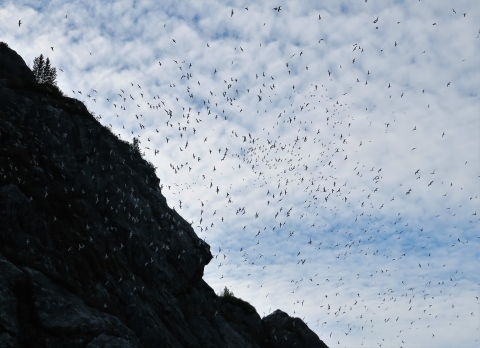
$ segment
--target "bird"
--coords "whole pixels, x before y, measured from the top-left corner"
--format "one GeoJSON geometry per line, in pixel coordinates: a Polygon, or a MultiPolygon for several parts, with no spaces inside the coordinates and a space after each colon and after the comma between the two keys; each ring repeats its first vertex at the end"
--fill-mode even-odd
{"type": "MultiPolygon", "coordinates": [[[[240,201],[239,196],[244,195],[252,190],[252,194],[258,187],[262,186],[265,190],[269,190],[268,197],[261,197],[266,199],[255,203],[261,203],[266,204],[268,207],[263,207],[268,209],[262,210],[262,214],[259,214],[254,211],[250,213],[247,206],[247,212],[245,213],[245,210],[237,207],[237,214],[242,215],[242,214],[253,220],[253,217],[258,218],[254,222],[262,223],[269,218],[270,209],[272,209],[271,223],[270,226],[265,223],[267,231],[270,228],[270,231],[273,231],[276,236],[278,231],[281,230],[286,222],[288,226],[289,221],[284,221],[281,217],[286,215],[294,223],[298,222],[298,219],[304,222],[309,214],[317,210],[316,213],[320,213],[320,209],[325,209],[325,212],[332,212],[332,216],[341,213],[341,210],[336,202],[341,200],[347,202],[347,192],[352,191],[354,195],[358,195],[358,199],[353,196],[348,195],[348,202],[351,204],[351,210],[356,210],[356,201],[358,200],[358,209],[355,220],[356,221],[361,222],[363,218],[365,230],[362,229],[359,234],[368,233],[370,235],[369,229],[372,229],[374,238],[377,236],[381,236],[382,228],[378,221],[375,220],[380,216],[374,213],[369,213],[366,210],[364,214],[362,201],[365,201],[365,206],[368,207],[382,209],[382,212],[386,210],[386,208],[392,208],[393,206],[388,207],[389,201],[391,205],[399,203],[400,208],[402,204],[402,199],[410,199],[418,192],[419,195],[424,194],[424,190],[413,191],[411,189],[402,192],[406,192],[406,196],[403,196],[396,192],[394,200],[393,194],[391,194],[388,191],[387,194],[390,194],[385,201],[384,205],[379,201],[382,197],[373,200],[374,195],[381,195],[382,189],[390,188],[388,186],[381,186],[384,179],[381,177],[380,172],[378,172],[367,179],[373,179],[373,182],[377,186],[372,188],[379,191],[370,192],[369,187],[355,187],[355,186],[349,188],[350,182],[347,185],[346,180],[339,185],[337,188],[336,183],[339,183],[340,179],[335,179],[336,183],[332,180],[333,186],[330,185],[330,179],[334,178],[336,173],[334,171],[341,157],[345,158],[342,167],[339,167],[340,171],[342,171],[348,167],[343,167],[347,163],[346,160],[352,161],[355,168],[352,176],[355,177],[355,172],[359,178],[363,176],[365,179],[370,168],[366,169],[361,166],[367,166],[361,162],[361,158],[354,153],[357,149],[360,150],[357,146],[352,150],[347,146],[344,146],[349,139],[342,135],[352,132],[352,138],[357,141],[357,136],[362,136],[358,128],[358,133],[355,133],[356,130],[355,127],[362,123],[362,127],[363,127],[364,120],[363,119],[357,124],[354,116],[350,116],[350,112],[342,116],[342,112],[345,112],[352,104],[348,103],[348,100],[342,99],[341,93],[338,94],[338,100],[330,100],[334,96],[330,94],[331,88],[334,90],[335,96],[338,92],[335,86],[329,87],[336,82],[333,81],[336,77],[341,77],[342,79],[349,76],[348,67],[349,65],[346,65],[346,68],[342,68],[338,74],[338,70],[335,71],[335,77],[331,77],[332,72],[328,70],[328,77],[330,78],[326,82],[331,83],[330,85],[320,85],[321,79],[317,82],[310,81],[314,84],[305,83],[305,88],[303,83],[295,82],[296,79],[308,78],[309,75],[305,75],[315,71],[314,66],[309,64],[309,67],[306,67],[306,70],[297,69],[299,67],[293,62],[293,59],[288,59],[288,53],[284,56],[285,59],[282,62],[285,63],[286,69],[278,72],[278,75],[273,75],[272,80],[275,79],[287,82],[286,86],[288,87],[288,81],[283,79],[291,77],[288,74],[284,74],[291,69],[292,76],[295,76],[295,80],[291,81],[290,84],[297,83],[297,86],[284,92],[284,94],[276,94],[277,91],[280,90],[281,83],[277,84],[277,89],[275,89],[275,85],[270,85],[270,83],[267,83],[269,71],[272,71],[271,74],[277,73],[275,70],[270,69],[267,63],[264,74],[257,72],[257,80],[253,79],[254,71],[252,70],[250,76],[255,83],[259,83],[264,86],[258,86],[261,87],[261,91],[256,94],[258,98],[258,103],[252,103],[255,100],[255,93],[253,93],[254,85],[248,85],[245,80],[240,78],[243,77],[242,74],[236,74],[236,77],[232,74],[228,77],[228,69],[222,69],[222,66],[211,66],[214,67],[214,78],[219,77],[219,82],[225,81],[225,88],[218,87],[218,90],[213,89],[220,85],[215,86],[214,83],[216,79],[208,82],[202,83],[202,89],[200,89],[200,82],[198,80],[199,94],[196,94],[194,100],[196,101],[190,104],[182,99],[180,93],[183,93],[183,87],[186,87],[189,96],[190,93],[196,93],[196,87],[193,80],[192,74],[195,75],[196,71],[193,65],[190,70],[181,62],[182,57],[174,63],[179,67],[179,70],[175,70],[179,74],[182,86],[182,92],[174,92],[180,89],[174,89],[175,85],[171,80],[170,85],[172,93],[169,93],[170,96],[167,98],[172,100],[167,102],[167,99],[164,99],[165,102],[160,101],[160,97],[156,96],[152,98],[156,100],[149,100],[148,85],[145,83],[141,98],[131,96],[132,100],[135,98],[138,100],[135,103],[143,108],[143,103],[145,101],[151,109],[156,108],[158,110],[158,106],[162,105],[166,108],[167,118],[171,118],[166,122],[167,132],[162,131],[162,133],[166,133],[166,144],[161,141],[161,136],[159,139],[162,145],[144,148],[150,150],[150,148],[154,149],[154,155],[159,154],[159,149],[162,149],[162,157],[172,152],[174,160],[178,160],[178,162],[172,163],[170,167],[175,173],[179,173],[188,167],[195,175],[191,178],[194,179],[194,185],[206,186],[206,189],[208,190],[208,186],[210,185],[210,191],[207,191],[215,196],[215,191],[219,194],[219,186],[222,186],[222,193],[224,188],[226,193],[228,191],[226,198],[234,200],[235,198],[240,201]],[[258,127],[252,130],[252,135],[242,135],[233,123],[230,123],[230,114],[234,120],[239,115],[239,112],[243,111],[240,115],[244,115],[251,111],[257,110],[257,116],[259,116],[259,119],[265,118],[265,122],[258,122],[258,127]],[[223,151],[219,151],[218,158],[215,150],[206,149],[207,135],[212,140],[207,142],[214,145],[217,140],[222,140],[220,137],[224,129],[227,129],[227,127],[234,127],[235,131],[229,134],[228,143],[237,141],[239,150],[236,152],[234,150],[232,155],[232,151],[228,153],[228,158],[226,157],[226,151],[224,155],[223,151]],[[282,202],[276,200],[282,200],[283,198],[288,193],[285,186],[292,187],[293,185],[298,185],[293,187],[295,187],[294,194],[299,195],[303,193],[304,195],[299,203],[303,201],[305,205],[302,204],[298,204],[300,210],[302,211],[300,214],[296,215],[294,213],[296,209],[291,213],[286,213],[287,207],[283,213],[282,210],[276,209],[278,204],[285,204],[286,200],[282,202]],[[237,171],[238,164],[238,181],[241,183],[242,182],[242,177],[245,177],[244,186],[235,188],[235,181],[227,183],[225,185],[229,185],[228,189],[221,180],[221,181],[216,183],[216,179],[219,179],[226,174],[228,178],[229,173],[224,172],[229,169],[228,166],[221,166],[219,163],[224,160],[229,162],[232,161],[232,168],[237,171]],[[277,101],[281,98],[284,99],[285,96],[285,107],[282,106],[282,109],[277,119],[275,116],[275,121],[267,122],[269,116],[269,108],[260,108],[259,106],[265,105],[265,103],[277,106],[277,101]],[[193,146],[197,154],[193,154],[193,159],[199,159],[198,156],[207,156],[207,159],[204,158],[204,162],[207,161],[209,165],[205,171],[199,167],[196,168],[195,165],[197,161],[194,161],[194,163],[187,163],[188,159],[184,160],[183,157],[179,156],[181,154],[189,157],[190,154],[189,151],[193,146]],[[319,108],[318,106],[318,102],[324,103],[324,99],[326,103],[332,102],[333,106],[327,105],[328,108],[327,111],[329,117],[314,117],[313,114],[316,114],[319,108]],[[180,146],[180,153],[178,151],[168,151],[168,149],[159,147],[163,145],[165,147],[177,145],[178,135],[191,143],[188,146],[180,146]],[[209,96],[208,93],[204,93],[211,99],[204,98],[203,109],[200,106],[196,111],[197,97],[200,96],[200,92],[208,92],[207,90],[202,91],[206,86],[212,86],[209,96]],[[318,145],[318,155],[308,151],[308,148],[317,148],[318,145]],[[249,172],[251,168],[253,176],[251,181],[250,181],[249,173],[241,172],[246,168],[249,172]],[[314,127],[318,128],[318,132],[313,132],[313,135],[308,137],[308,142],[306,136],[311,134],[311,130],[314,127]],[[233,163],[234,160],[242,161],[246,164],[241,166],[237,163],[233,163]],[[223,120],[225,118],[220,116],[229,116],[228,126],[227,126],[227,122],[223,120]],[[202,125],[195,125],[196,129],[191,125],[196,123],[202,123],[202,125]],[[298,136],[293,136],[290,139],[289,136],[298,132],[298,136]],[[203,175],[203,180],[207,180],[207,183],[201,184],[203,175]],[[175,120],[178,120],[178,134],[175,120]],[[320,129],[322,129],[322,138],[320,138],[320,129]],[[216,170],[216,164],[222,169],[216,170]],[[290,173],[293,175],[287,179],[287,175],[290,173]],[[274,133],[281,128],[282,132],[274,133]],[[193,121],[193,114],[195,114],[195,122],[193,121]],[[337,137],[335,134],[341,133],[341,135],[337,137]],[[318,83],[318,91],[317,91],[317,85],[314,85],[315,83],[318,83]],[[221,97],[219,92],[222,92],[223,98],[221,97]],[[208,169],[213,167],[213,172],[208,169]],[[268,91],[267,87],[270,87],[271,91],[268,91]],[[252,93],[249,92],[249,88],[252,89],[252,93]],[[168,111],[170,107],[174,111],[168,111]],[[201,144],[201,141],[204,139],[204,144],[201,144]],[[278,182],[273,180],[274,178],[278,179],[278,182]],[[329,186],[335,187],[330,191],[331,188],[329,186]],[[191,86],[189,80],[192,79],[191,86]],[[318,135],[314,139],[315,133],[318,135]],[[212,176],[218,174],[219,177],[212,176]],[[276,223],[280,224],[280,229],[276,223]],[[265,102],[261,104],[259,102],[261,101],[265,102]],[[171,103],[174,103],[174,106],[171,106],[171,103]],[[265,115],[262,115],[265,109],[265,115]],[[169,142],[169,139],[172,140],[172,143],[169,142]],[[201,152],[205,152],[205,154],[200,154],[201,152]],[[346,185],[342,186],[345,181],[346,185]],[[299,98],[305,97],[303,100],[299,98]],[[283,133],[283,129],[287,131],[283,133]],[[328,137],[331,137],[331,142],[328,137]],[[240,151],[240,146],[243,146],[240,151]],[[348,157],[349,153],[352,156],[348,157]],[[220,177],[220,172],[223,172],[220,177]],[[172,96],[176,98],[169,98],[172,96]],[[225,125],[221,124],[223,121],[225,125]],[[178,101],[178,105],[175,101],[178,101]],[[192,110],[188,106],[191,106],[192,110]],[[341,139],[338,141],[338,137],[341,139]],[[312,157],[306,157],[311,155],[312,157]],[[322,185],[319,185],[321,181],[322,185]],[[320,193],[324,196],[320,196],[320,193]],[[362,195],[366,197],[360,197],[362,195]],[[292,220],[297,219],[297,221],[292,220]],[[339,191],[335,192],[338,189],[339,191]],[[167,150],[167,151],[163,151],[163,150],[167,150]]],[[[155,118],[150,118],[148,114],[135,115],[137,119],[142,118],[143,124],[140,124],[140,130],[147,133],[141,135],[152,137],[147,139],[153,144],[156,140],[155,132],[159,134],[162,128],[161,122],[155,124],[155,118]]],[[[334,239],[334,236],[339,236],[344,233],[350,237],[350,241],[346,244],[345,251],[347,252],[344,254],[335,255],[341,258],[346,258],[348,260],[350,250],[353,251],[358,246],[363,244],[354,241],[355,232],[351,228],[347,228],[344,230],[333,229],[330,231],[328,231],[334,239]]],[[[284,236],[295,243],[295,238],[297,238],[298,243],[307,244],[305,247],[313,246],[320,249],[320,247],[311,242],[316,239],[312,236],[311,237],[305,237],[309,235],[310,232],[316,233],[314,232],[318,228],[320,231],[325,230],[327,232],[327,228],[318,227],[320,223],[317,223],[317,227],[313,226],[311,231],[308,229],[302,230],[301,233],[292,233],[290,237],[284,236]],[[304,240],[302,238],[307,238],[304,240]]],[[[393,130],[400,132],[400,128],[393,125],[399,125],[397,115],[399,112],[396,104],[391,104],[392,114],[390,115],[388,121],[386,120],[384,128],[390,132],[393,130]]],[[[121,112],[125,110],[123,108],[126,107],[130,100],[124,100],[125,93],[129,93],[128,89],[127,91],[121,90],[121,94],[118,94],[120,98],[118,101],[111,97],[116,112],[118,112],[117,117],[125,117],[121,112]]],[[[416,180],[407,173],[411,170],[414,171],[415,177],[419,176],[420,169],[413,170],[413,167],[406,166],[403,169],[405,169],[406,177],[401,179],[405,181],[398,183],[405,186],[411,185],[411,181],[416,180]]],[[[344,60],[337,63],[343,63],[341,66],[345,65],[345,61],[348,61],[349,58],[356,67],[364,64],[366,68],[367,66],[372,63],[360,58],[359,61],[356,61],[357,55],[350,57],[345,55],[344,60]]],[[[173,192],[174,190],[194,192],[195,189],[192,184],[191,186],[182,186],[180,182],[177,184],[171,186],[171,191],[173,194],[179,194],[179,192],[173,192]]],[[[394,255],[390,256],[390,252],[385,249],[373,253],[374,257],[378,258],[379,264],[383,264],[380,258],[387,258],[390,261],[394,255]]],[[[200,217],[201,233],[209,232],[205,227],[207,226],[211,230],[215,228],[210,224],[219,220],[205,221],[209,219],[205,217],[204,220],[200,217]]],[[[369,142],[372,146],[378,146],[378,142],[375,144],[375,139],[373,138],[371,139],[360,138],[358,141],[363,150],[369,142]]],[[[395,238],[403,239],[406,233],[410,233],[410,228],[398,227],[395,238]]],[[[396,221],[391,221],[398,226],[407,224],[409,222],[404,215],[399,215],[398,219],[391,219],[396,221]]],[[[217,217],[223,221],[225,220],[225,224],[227,220],[230,222],[229,215],[224,215],[230,208],[217,211],[223,214],[215,214],[220,216],[217,217]]],[[[374,93],[369,101],[374,106],[368,106],[369,113],[372,108],[375,109],[375,102],[380,99],[381,94],[375,95],[374,93]]],[[[406,46],[403,43],[401,51],[406,50],[412,50],[411,54],[414,59],[418,59],[417,47],[414,52],[409,45],[406,46]]],[[[249,252],[248,261],[246,255],[242,259],[245,259],[245,264],[248,264],[249,266],[258,263],[249,257],[251,256],[251,252],[248,249],[250,248],[245,248],[249,252]]],[[[382,88],[382,80],[370,79],[370,82],[368,82],[369,88],[378,85],[382,88]]],[[[417,148],[422,149],[421,144],[412,143],[412,153],[414,149],[416,156],[423,156],[421,151],[416,151],[417,148]]],[[[271,236],[267,232],[263,232],[257,238],[259,243],[261,238],[263,243],[265,240],[264,238],[270,238],[271,236]]],[[[303,49],[296,58],[301,57],[300,59],[303,59],[307,57],[303,57],[304,52],[311,52],[307,51],[308,47],[303,45],[299,50],[303,49]]],[[[162,69],[168,66],[163,67],[161,61],[158,61],[155,58],[151,59],[151,65],[154,66],[159,65],[162,69]]],[[[367,75],[372,74],[372,77],[380,74],[376,67],[372,67],[373,73],[367,70],[367,75]]],[[[338,246],[335,246],[338,240],[334,242],[328,248],[339,249],[344,246],[340,244],[338,246]]],[[[360,254],[373,255],[369,250],[356,250],[360,254]]],[[[305,21],[316,22],[316,16],[312,17],[312,16],[305,17],[305,21]]],[[[358,54],[363,50],[357,43],[353,49],[358,54]]],[[[207,53],[215,50],[218,45],[213,44],[211,49],[209,43],[206,44],[209,49],[207,53]]],[[[403,134],[399,133],[395,134],[395,137],[403,135],[407,137],[411,134],[405,132],[406,128],[403,128],[403,134]]],[[[225,196],[218,196],[219,202],[214,203],[215,207],[221,205],[220,200],[225,199],[225,196]]],[[[297,259],[299,267],[306,262],[306,259],[297,259]]],[[[204,207],[204,203],[201,202],[202,209],[205,209],[207,213],[209,208],[208,203],[204,207]]],[[[243,46],[237,45],[240,49],[234,52],[237,54],[243,52],[243,46]]],[[[282,18],[286,20],[289,18],[283,17],[285,15],[288,16],[289,9],[282,14],[282,18]]],[[[418,91],[422,91],[422,96],[419,97],[425,97],[420,85],[416,86],[418,91]]],[[[8,169],[8,164],[2,167],[0,174],[2,174],[5,167],[5,171],[8,169]]],[[[379,18],[378,15],[372,23],[377,24],[379,18]]],[[[348,91],[349,96],[353,94],[354,88],[348,91]]],[[[395,173],[393,173],[393,177],[388,178],[388,181],[395,179],[395,173]]],[[[128,125],[130,122],[126,121],[124,122],[128,132],[128,125]]],[[[392,302],[394,297],[394,290],[398,290],[398,289],[392,289],[392,302]]],[[[282,238],[283,232],[278,233],[278,238],[282,238]]],[[[372,123],[369,121],[372,128],[375,126],[375,120],[372,123]]],[[[443,142],[439,142],[438,146],[446,146],[443,142]]],[[[441,170],[436,175],[440,179],[441,178],[441,170]]],[[[109,260],[114,259],[113,254],[109,255],[109,260]]],[[[280,6],[274,8],[278,14],[280,6]]],[[[409,94],[404,95],[401,93],[401,98],[409,96],[409,94]]],[[[404,146],[399,146],[404,152],[406,149],[404,146]]],[[[420,198],[430,197],[431,199],[434,199],[434,196],[425,196],[420,198]]],[[[243,232],[246,236],[248,231],[244,228],[243,232]]],[[[378,275],[382,274],[383,277],[383,271],[378,270],[378,275]]],[[[228,207],[230,202],[225,202],[225,207],[228,207]]],[[[205,214],[203,210],[201,211],[201,216],[210,214],[205,214]]],[[[404,254],[400,257],[406,259],[408,257],[404,254]]],[[[453,192],[450,194],[450,190],[447,197],[453,196],[453,192]]],[[[429,192],[429,195],[436,194],[434,191],[429,192]]],[[[433,185],[434,182],[432,181],[427,185],[430,186],[433,185]]],[[[271,57],[273,62],[277,59],[276,57],[271,57]]],[[[297,205],[297,202],[293,201],[291,205],[297,205]]],[[[234,14],[233,9],[231,10],[231,18],[234,14]]],[[[315,219],[312,214],[308,219],[315,219]]],[[[250,226],[248,226],[252,231],[257,231],[250,226]]],[[[418,130],[423,134],[424,128],[418,130]]],[[[318,20],[321,20],[321,15],[318,14],[318,20]]],[[[428,234],[426,234],[426,237],[421,236],[420,238],[428,238],[428,234]]],[[[365,130],[369,123],[365,122],[365,130]]],[[[332,20],[332,18],[327,18],[327,22],[332,20]]],[[[248,49],[245,45],[245,55],[248,49]]],[[[296,56],[294,53],[290,58],[294,58],[296,56]]],[[[408,66],[408,68],[414,68],[414,65],[408,66]]],[[[408,122],[408,119],[406,118],[402,122],[408,122]]],[[[327,41],[323,44],[328,45],[330,43],[327,41]]],[[[395,47],[399,46],[395,40],[395,47]]],[[[143,219],[141,211],[139,217],[143,219]]],[[[296,286],[302,284],[300,280],[296,286]]],[[[321,39],[318,42],[320,44],[324,39],[321,39]]],[[[182,209],[186,208],[186,206],[181,205],[182,209]]],[[[223,267],[228,267],[227,264],[223,264],[223,267]]],[[[260,56],[262,53],[259,51],[257,54],[260,56]]],[[[415,137],[421,133],[416,132],[415,137]]],[[[421,48],[429,49],[429,46],[421,48]]],[[[391,84],[388,84],[388,88],[391,88],[391,84]]],[[[439,89],[438,93],[441,93],[443,91],[439,89]]],[[[390,101],[395,98],[392,95],[390,101]]],[[[470,215],[476,215],[476,210],[474,214],[470,213],[470,215]]],[[[59,128],[64,126],[60,123],[59,128]]],[[[399,214],[403,212],[400,210],[398,210],[399,214]]],[[[344,333],[350,335],[349,331],[344,333]]],[[[173,43],[177,42],[172,38],[173,43]]],[[[358,77],[357,81],[362,82],[358,77]]],[[[365,89],[368,81],[365,82],[365,89]]],[[[402,123],[403,126],[409,123],[402,123]]],[[[395,169],[394,166],[388,169],[395,169]]],[[[440,184],[440,181],[437,184],[437,188],[440,184]]],[[[266,259],[260,256],[259,259],[266,259]]],[[[244,7],[248,11],[249,7],[244,7]]],[[[254,14],[254,10],[249,14],[254,14]]],[[[126,87],[129,88],[128,81],[126,87]]],[[[417,272],[422,270],[417,268],[417,272]]],[[[369,118],[368,114],[364,117],[369,118]]],[[[387,49],[385,49],[385,54],[387,53],[387,49]]],[[[422,56],[422,59],[428,55],[422,56]]],[[[162,58],[168,61],[168,58],[162,58]]],[[[363,68],[362,71],[358,71],[363,74],[363,68]]],[[[90,102],[91,98],[86,100],[90,102]]],[[[407,143],[403,143],[403,145],[408,145],[407,143]]],[[[115,212],[115,206],[112,211],[115,212]]],[[[412,228],[411,230],[416,230],[416,228],[412,228]]],[[[370,172],[374,171],[373,167],[370,172]]],[[[324,28],[324,30],[328,30],[328,28],[324,28]]],[[[257,229],[260,233],[261,229],[257,229]]],[[[362,239],[362,243],[366,242],[362,239]]],[[[252,244],[252,248],[256,247],[252,244]]],[[[310,279],[312,283],[313,281],[311,277],[310,279]]],[[[294,291],[298,293],[296,288],[294,291]]],[[[416,130],[416,125],[413,130],[416,130]]],[[[445,132],[442,135],[444,138],[445,132]]],[[[445,201],[449,198],[444,198],[445,201]]],[[[132,211],[129,212],[132,214],[134,213],[132,211]]],[[[410,220],[410,225],[413,225],[410,220]]],[[[409,281],[405,280],[406,284],[409,281]]],[[[226,8],[224,13],[226,15],[226,8]]],[[[62,52],[64,48],[62,45],[62,52]]],[[[453,91],[447,89],[446,91],[453,91]]],[[[435,95],[432,94],[430,98],[435,95]]],[[[449,140],[451,136],[447,137],[449,140]]],[[[306,22],[307,27],[309,24],[306,22]]],[[[456,244],[457,247],[460,243],[456,244]]],[[[426,101],[432,103],[432,101],[426,101]]],[[[126,156],[128,162],[128,156],[126,156]]],[[[394,192],[396,189],[392,189],[394,192]]],[[[454,188],[450,188],[452,191],[454,188]]],[[[432,206],[432,209],[436,208],[432,206]]],[[[365,239],[368,238],[368,234],[365,239]]],[[[432,255],[434,254],[432,249],[432,255]]],[[[251,273],[253,277],[254,273],[251,273]]],[[[378,277],[375,280],[378,281],[378,277]]],[[[338,285],[340,287],[341,282],[338,285]]],[[[415,308],[412,308],[412,312],[415,308]]],[[[211,69],[210,74],[212,75],[211,69]]],[[[375,211],[372,209],[371,212],[375,211]]],[[[401,245],[405,244],[402,242],[401,245]]],[[[303,248],[301,251],[304,252],[303,248]]],[[[238,249],[235,250],[236,253],[238,249]]],[[[3,175],[0,178],[3,178],[3,175]]],[[[370,117],[372,119],[372,115],[370,117]]]]}
{"type": "Polygon", "coordinates": [[[18,25],[20,27],[22,23],[21,20],[19,20],[18,25]]]}
{"type": "Polygon", "coordinates": [[[231,11],[231,17],[233,17],[234,13],[233,8],[231,11]]]}

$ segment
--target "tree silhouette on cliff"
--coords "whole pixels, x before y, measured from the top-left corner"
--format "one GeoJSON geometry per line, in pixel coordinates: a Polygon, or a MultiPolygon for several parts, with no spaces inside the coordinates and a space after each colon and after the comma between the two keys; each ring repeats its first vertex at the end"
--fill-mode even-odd
{"type": "Polygon", "coordinates": [[[56,79],[57,75],[56,68],[52,66],[48,57],[45,61],[43,54],[35,58],[33,68],[32,70],[35,76],[37,82],[41,84],[48,84],[56,86],[56,79]]]}

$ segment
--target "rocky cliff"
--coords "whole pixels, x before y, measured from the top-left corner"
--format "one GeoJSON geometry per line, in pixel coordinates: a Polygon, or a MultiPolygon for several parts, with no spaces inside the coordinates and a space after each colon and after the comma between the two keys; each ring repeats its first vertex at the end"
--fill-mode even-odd
{"type": "Polygon", "coordinates": [[[56,88],[37,84],[32,73],[20,56],[5,44],[0,43],[0,347],[323,347],[327,346],[298,318],[293,318],[278,310],[262,319],[250,304],[234,297],[218,297],[202,278],[204,268],[212,258],[209,245],[197,237],[191,226],[176,212],[168,207],[153,167],[128,143],[119,139],[93,117],[80,101],[63,96],[56,88]]]}

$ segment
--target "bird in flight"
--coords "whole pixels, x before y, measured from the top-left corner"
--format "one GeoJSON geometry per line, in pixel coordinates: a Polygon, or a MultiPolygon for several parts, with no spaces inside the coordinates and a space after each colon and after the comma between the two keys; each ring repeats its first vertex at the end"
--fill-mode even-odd
{"type": "Polygon", "coordinates": [[[233,17],[234,12],[232,8],[231,13],[231,17],[233,17]]]}
{"type": "Polygon", "coordinates": [[[22,23],[21,24],[21,20],[20,19],[18,23],[19,27],[20,27],[22,23]]]}
{"type": "Polygon", "coordinates": [[[54,51],[54,47],[51,47],[52,51],[54,51]]]}

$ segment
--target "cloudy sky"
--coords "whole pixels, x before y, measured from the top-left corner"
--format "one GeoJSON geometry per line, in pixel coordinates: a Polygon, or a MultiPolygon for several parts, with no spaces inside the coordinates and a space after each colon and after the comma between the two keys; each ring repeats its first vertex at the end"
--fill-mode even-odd
{"type": "Polygon", "coordinates": [[[235,295],[255,305],[261,317],[278,308],[304,320],[330,347],[478,347],[480,336],[479,268],[480,114],[480,2],[467,0],[223,1],[64,1],[0,0],[0,40],[8,43],[31,67],[39,53],[49,57],[58,71],[58,85],[66,95],[82,100],[99,119],[124,141],[139,137],[145,158],[158,167],[157,172],[169,205],[175,208],[211,246],[214,258],[205,270],[205,279],[217,293],[227,285],[235,295]]]}

